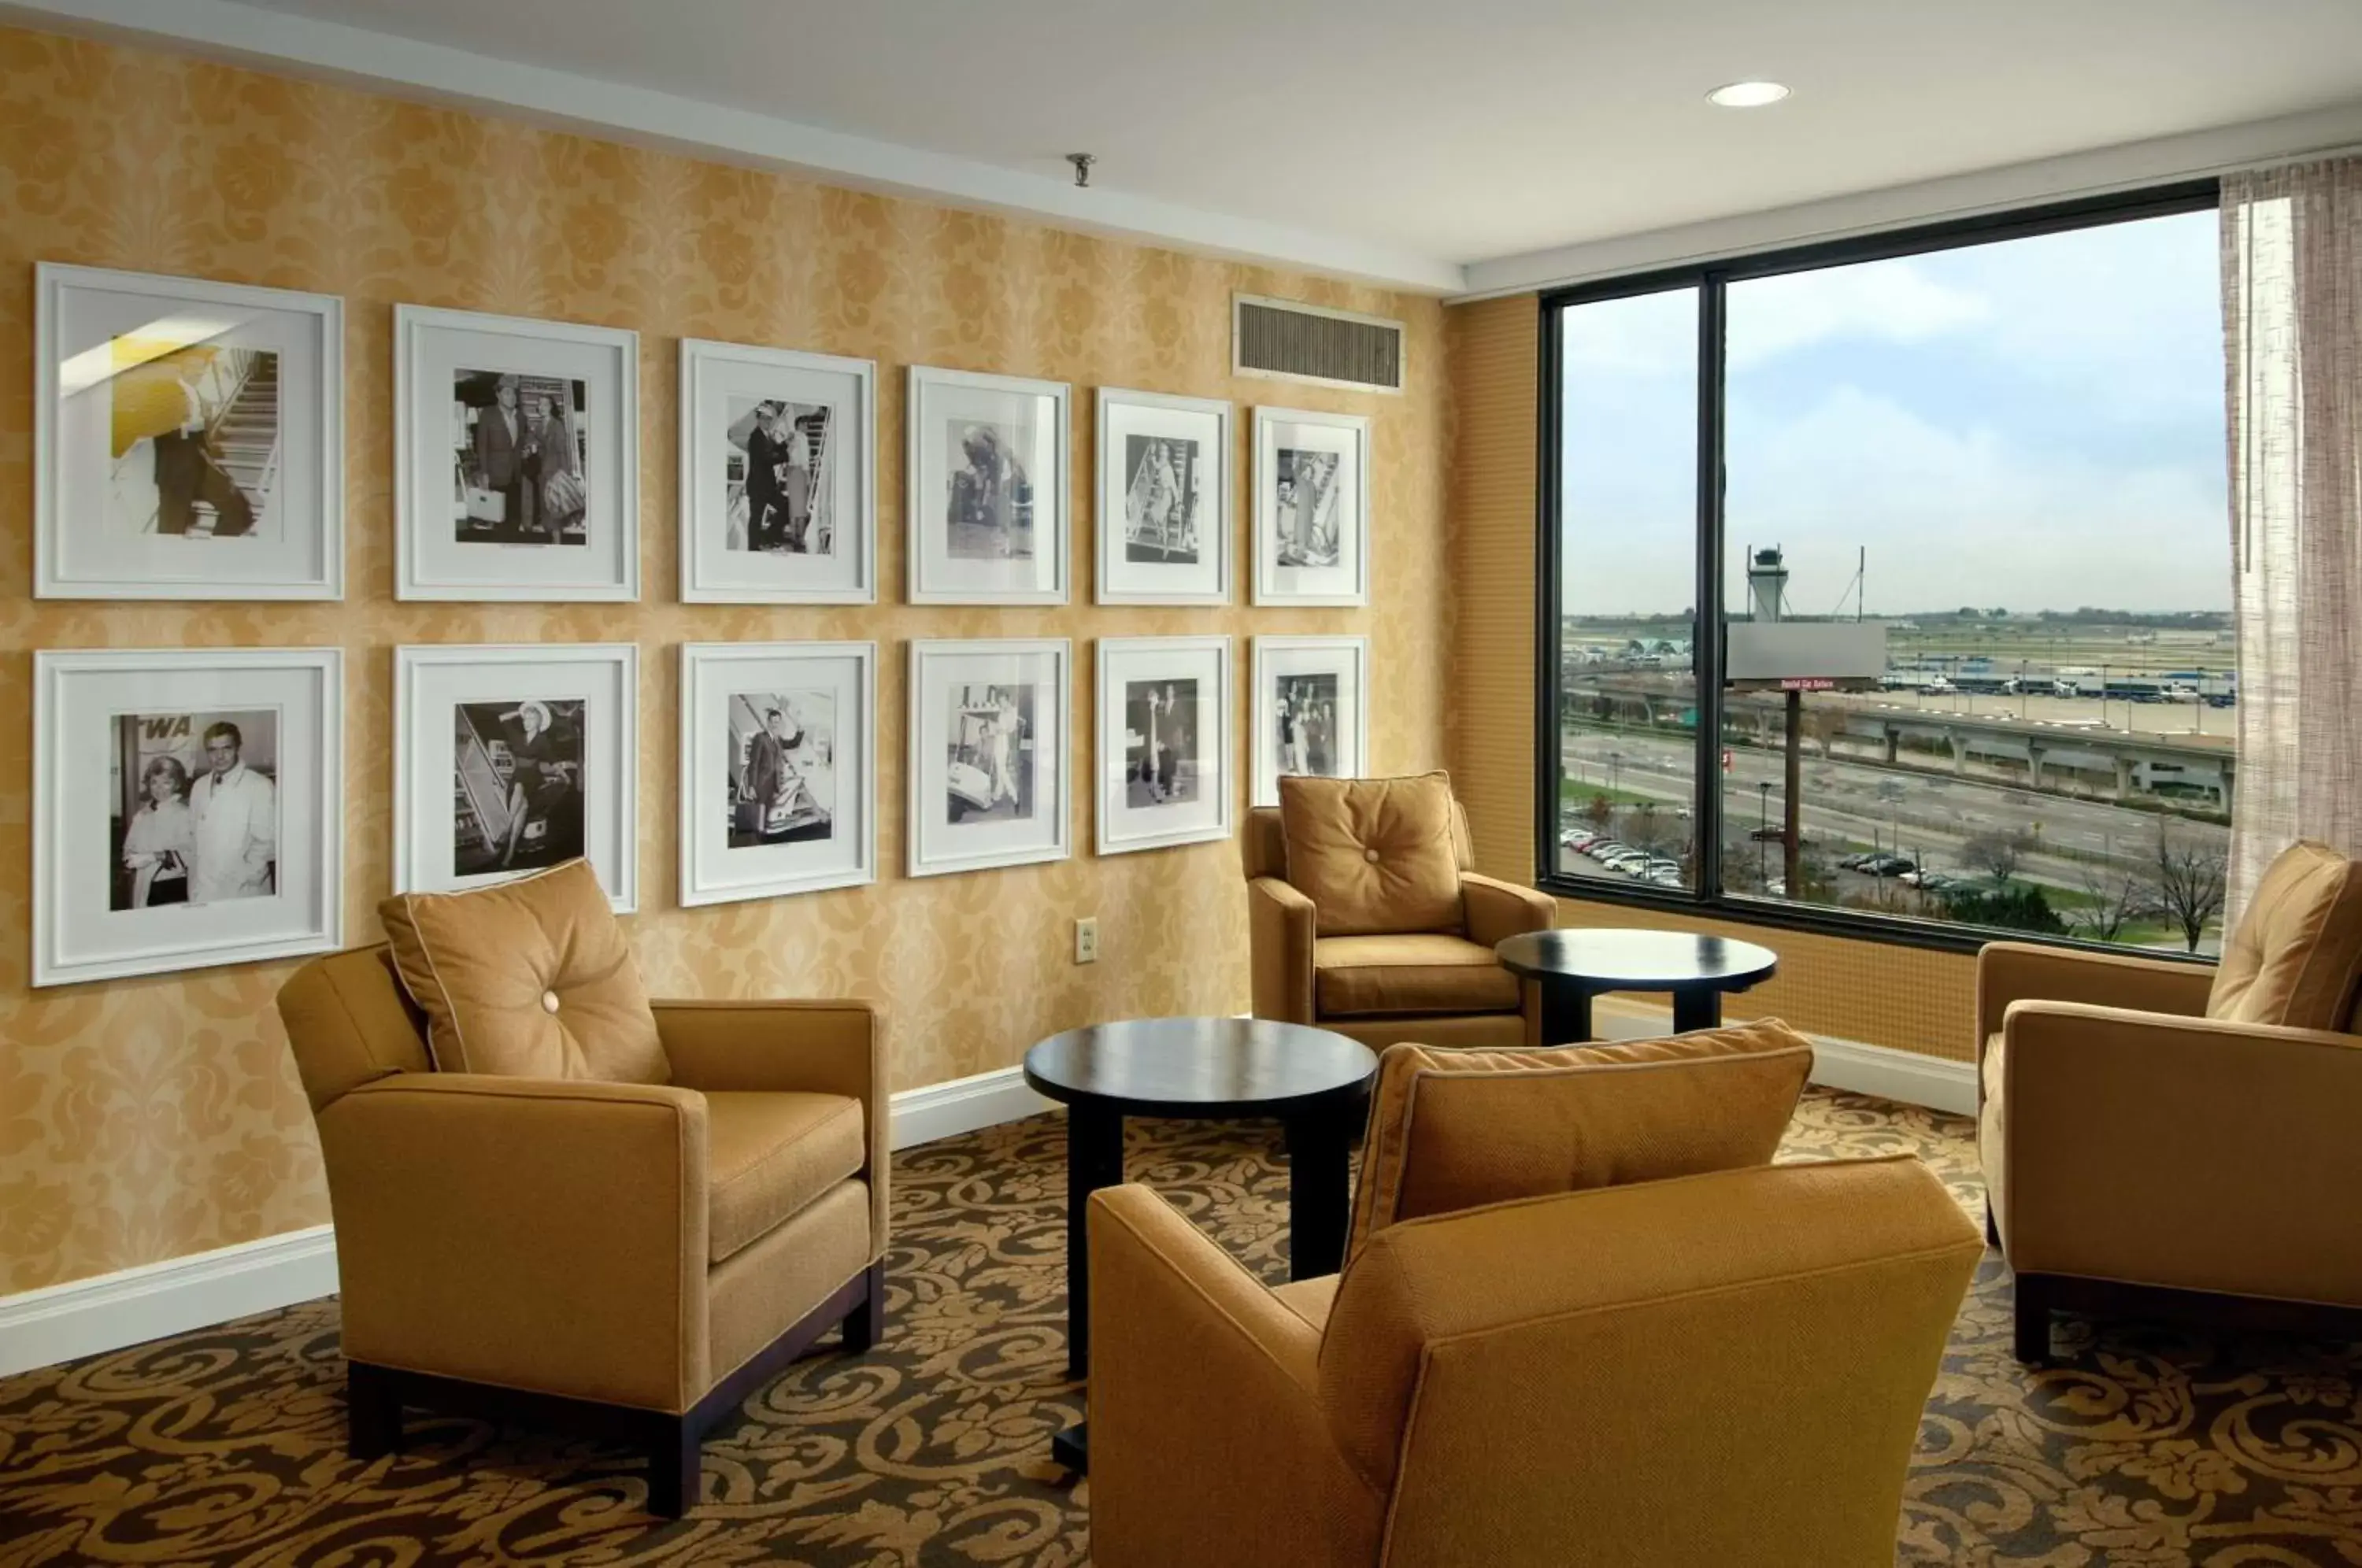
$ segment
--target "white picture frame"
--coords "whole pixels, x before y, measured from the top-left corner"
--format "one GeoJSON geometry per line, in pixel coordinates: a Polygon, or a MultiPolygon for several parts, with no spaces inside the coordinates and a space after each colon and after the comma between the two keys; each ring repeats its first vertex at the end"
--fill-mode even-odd
{"type": "Polygon", "coordinates": [[[915,640],[910,643],[907,875],[914,878],[1066,859],[1071,856],[1071,644],[1066,638],[1042,639],[915,640]]]}
{"type": "Polygon", "coordinates": [[[324,294],[46,262],[35,268],[34,591],[36,598],[148,600],[336,600],[344,597],[344,303],[324,294]]]}
{"type": "Polygon", "coordinates": [[[39,988],[336,951],[343,945],[343,650],[333,647],[216,649],[169,648],[44,651],[34,654],[33,986],[39,988]]]}
{"type": "Polygon", "coordinates": [[[1096,649],[1096,851],[1104,856],[1228,839],[1234,834],[1235,684],[1232,638],[1220,635],[1098,639],[1096,649]]]}
{"type": "Polygon", "coordinates": [[[1360,778],[1367,773],[1369,712],[1368,638],[1361,636],[1260,635],[1252,640],[1253,805],[1278,805],[1277,780],[1285,772],[1339,778],[1360,778]],[[1300,733],[1296,726],[1299,702],[1312,703],[1310,724],[1300,733]]]}
{"type": "Polygon", "coordinates": [[[400,600],[501,602],[634,602],[639,598],[638,334],[632,330],[403,304],[393,307],[396,595],[400,600]],[[573,485],[560,495],[560,469],[573,485]]]}
{"type": "Polygon", "coordinates": [[[638,647],[632,644],[546,645],[414,645],[395,648],[392,891],[441,892],[496,884],[578,856],[588,859],[619,914],[636,908],[638,647]],[[535,764],[531,778],[519,778],[519,761],[535,764]]]}
{"type": "Polygon", "coordinates": [[[785,896],[869,884],[877,879],[876,643],[871,642],[684,644],[680,646],[680,904],[687,906],[785,896]],[[767,760],[756,755],[767,738],[774,743],[767,760]]]}
{"type": "Polygon", "coordinates": [[[1370,601],[1370,423],[1366,416],[1258,406],[1253,423],[1253,602],[1256,605],[1365,606],[1370,601]],[[1297,471],[1308,463],[1317,464],[1320,488],[1312,497],[1300,497],[1297,471]]]}
{"type": "Polygon", "coordinates": [[[1068,383],[914,366],[909,368],[906,420],[907,597],[911,603],[1065,604],[1069,602],[1071,389],[1068,383]]]}
{"type": "Polygon", "coordinates": [[[1234,408],[1229,402],[1102,387],[1097,392],[1096,601],[1103,604],[1223,605],[1232,602],[1234,408]]]}
{"type": "Polygon", "coordinates": [[[679,516],[680,599],[689,603],[872,603],[876,602],[876,361],[691,338],[680,342],[679,516]],[[783,460],[763,465],[779,475],[757,514],[756,455],[767,442],[783,460]]]}

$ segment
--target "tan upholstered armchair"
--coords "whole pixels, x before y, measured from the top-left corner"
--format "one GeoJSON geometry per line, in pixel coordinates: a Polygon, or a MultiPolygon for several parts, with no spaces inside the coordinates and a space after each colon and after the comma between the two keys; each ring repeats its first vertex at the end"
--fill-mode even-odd
{"type": "Polygon", "coordinates": [[[2272,865],[2227,944],[2221,966],[2005,943],[1988,944],[1978,960],[1980,1147],[1988,1193],[1990,1231],[2015,1274],[2017,1355],[2031,1362],[2048,1355],[2052,1309],[2317,1319],[2319,1309],[2362,1309],[2362,868],[2317,845],[2298,845],[2272,865]]]}
{"type": "Polygon", "coordinates": [[[382,945],[307,963],[280,993],[279,1005],[321,1136],[336,1230],[353,1452],[369,1457],[399,1445],[403,1404],[477,1408],[584,1426],[639,1445],[650,1456],[649,1508],[675,1517],[696,1494],[701,1434],[820,1335],[842,1321],[847,1348],[866,1349],[882,1332],[889,1146],[885,1066],[876,1016],[864,1002],[655,1002],[656,1027],[672,1081],[657,1085],[434,1071],[424,1026],[382,945]]]}
{"type": "Polygon", "coordinates": [[[1749,1568],[1887,1568],[1921,1413],[1960,1297],[1983,1249],[1973,1224],[1924,1165],[1899,1160],[1751,1167],[1506,1202],[1406,1220],[1376,1231],[1342,1275],[1267,1289],[1145,1187],[1108,1187],[1090,1199],[1092,1560],[1102,1568],[1556,1568],[1569,1563],[1748,1564],[1749,1568]]]}
{"type": "Polygon", "coordinates": [[[1331,935],[1316,900],[1289,879],[1288,849],[1279,808],[1256,808],[1249,812],[1242,844],[1250,925],[1253,1016],[1331,1029],[1377,1047],[1401,1041],[1461,1047],[1511,1047],[1540,1043],[1539,1000],[1494,957],[1493,947],[1509,936],[1554,925],[1556,902],[1548,895],[1471,872],[1468,827],[1462,808],[1447,795],[1451,873],[1444,900],[1374,921],[1386,929],[1331,935]]]}

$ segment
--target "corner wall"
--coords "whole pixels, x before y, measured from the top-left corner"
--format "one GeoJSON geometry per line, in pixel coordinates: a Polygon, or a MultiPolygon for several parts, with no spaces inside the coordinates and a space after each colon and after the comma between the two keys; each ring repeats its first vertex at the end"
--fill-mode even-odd
{"type": "MultiPolygon", "coordinates": [[[[1520,882],[1533,881],[1535,631],[1539,337],[1539,296],[1524,294],[1450,308],[1452,373],[1451,542],[1456,605],[1446,727],[1448,764],[1470,812],[1478,866],[1485,873],[1520,882]]],[[[1961,955],[1663,913],[1619,904],[1561,899],[1560,923],[1706,932],[1759,943],[1781,955],[1777,978],[1731,1001],[1732,1017],[1776,1015],[1809,1032],[1958,1061],[1973,1060],[1974,959],[1961,955]]],[[[1612,546],[1586,556],[1612,556],[1612,546]]]]}
{"type": "Polygon", "coordinates": [[[1231,634],[1242,703],[1253,634],[1365,633],[1372,642],[1374,768],[1409,772],[1440,764],[1450,618],[1444,495],[1447,392],[1442,307],[1432,300],[1199,258],[668,155],[163,53],[0,28],[0,707],[17,715],[16,744],[0,748],[0,1293],[29,1289],[302,1229],[328,1218],[315,1141],[271,1002],[290,963],[29,991],[30,651],[71,647],[336,644],[347,649],[347,933],[367,943],[390,881],[392,651],[399,644],[632,640],[641,646],[640,912],[627,922],[650,988],[661,996],[860,995],[886,1009],[900,1089],[1013,1065],[1034,1039],[1083,1022],[1144,1014],[1238,1011],[1248,997],[1238,850],[1226,843],[1100,859],[1091,845],[1092,639],[1108,635],[1231,634]],[[36,602],[30,597],[32,265],[42,259],[334,293],[347,299],[348,600],[321,605],[36,602]],[[633,327],[641,333],[642,601],[635,605],[404,604],[392,600],[391,307],[399,301],[633,327]],[[1249,609],[1243,568],[1230,608],[1105,611],[1091,599],[1093,389],[1105,385],[1233,399],[1239,409],[1234,479],[1245,497],[1249,408],[1269,403],[1364,414],[1373,419],[1374,603],[1366,610],[1249,609]],[[675,601],[676,340],[687,335],[877,359],[880,603],[874,607],[685,607],[675,601]],[[879,884],[860,889],[685,910],[676,907],[675,645],[689,640],[874,639],[879,643],[879,884]],[[1059,609],[903,605],[903,372],[912,362],[1070,381],[1075,388],[1071,605],[1059,609]],[[1051,865],[910,881],[903,877],[904,679],[909,638],[1048,635],[1074,638],[1075,857],[1051,865]],[[1229,309],[1235,290],[1405,319],[1410,384],[1399,397],[1231,377],[1229,309]],[[1099,964],[1071,965],[1071,920],[1099,917],[1099,964]]]}

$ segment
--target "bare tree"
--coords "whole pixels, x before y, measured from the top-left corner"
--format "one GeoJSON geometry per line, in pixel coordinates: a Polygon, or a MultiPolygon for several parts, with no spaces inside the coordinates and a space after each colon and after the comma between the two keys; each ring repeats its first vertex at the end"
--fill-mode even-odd
{"type": "Polygon", "coordinates": [[[1659,812],[1654,801],[1643,801],[1627,812],[1622,837],[1635,847],[1655,854],[1670,854],[1680,847],[1680,825],[1659,812]]]}
{"type": "Polygon", "coordinates": [[[2031,842],[2029,835],[2022,832],[1984,832],[1973,835],[1967,840],[1962,851],[1963,864],[1985,873],[1996,883],[2007,882],[2014,878],[2031,842]]]}
{"type": "Polygon", "coordinates": [[[1604,792],[1595,793],[1584,807],[1584,815],[1595,829],[1604,833],[1609,830],[1614,815],[1613,802],[1604,792]]]}
{"type": "Polygon", "coordinates": [[[2225,899],[2227,856],[2224,847],[2184,835],[2177,838],[2164,821],[2159,822],[2154,852],[2145,870],[2157,910],[2184,936],[2189,951],[2196,954],[2205,927],[2221,912],[2225,899]]]}
{"type": "Polygon", "coordinates": [[[2117,942],[2132,924],[2158,911],[2145,867],[2126,869],[2104,863],[2081,866],[2078,878],[2088,901],[2080,907],[2059,911],[2072,933],[2097,942],[2117,942]]]}

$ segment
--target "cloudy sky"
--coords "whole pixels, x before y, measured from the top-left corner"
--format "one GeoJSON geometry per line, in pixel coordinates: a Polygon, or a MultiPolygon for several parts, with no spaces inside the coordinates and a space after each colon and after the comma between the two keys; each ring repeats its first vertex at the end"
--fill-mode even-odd
{"type": "MultiPolygon", "coordinates": [[[[2224,610],[2231,601],[2215,215],[2211,211],[1737,283],[1728,292],[1727,525],[1733,602],[1741,602],[1741,547],[1785,547],[1793,610],[1816,615],[1837,611],[1865,545],[1871,615],[1954,608],[2224,610]]],[[[1685,291],[1573,308],[1565,331],[1566,608],[1573,613],[1675,612],[1693,602],[1695,293],[1685,291]]]]}

